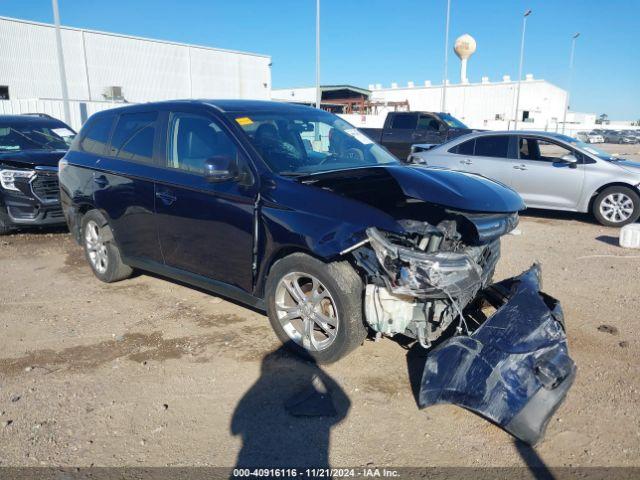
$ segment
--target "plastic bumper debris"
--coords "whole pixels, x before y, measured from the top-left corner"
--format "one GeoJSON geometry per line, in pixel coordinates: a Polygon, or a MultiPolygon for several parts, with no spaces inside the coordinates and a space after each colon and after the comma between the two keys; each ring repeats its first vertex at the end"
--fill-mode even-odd
{"type": "Polygon", "coordinates": [[[428,354],[420,389],[419,402],[421,407],[444,403],[456,404],[487,418],[524,442],[533,445],[542,438],[549,420],[562,402],[574,379],[576,372],[575,364],[568,355],[562,310],[558,301],[540,291],[540,267],[535,265],[520,276],[492,285],[480,293],[479,300],[465,310],[490,305],[496,309],[472,335],[451,337],[428,354]]]}

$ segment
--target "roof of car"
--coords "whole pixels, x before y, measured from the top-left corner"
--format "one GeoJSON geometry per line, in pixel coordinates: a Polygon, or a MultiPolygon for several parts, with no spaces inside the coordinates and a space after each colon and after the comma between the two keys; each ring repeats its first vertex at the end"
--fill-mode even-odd
{"type": "Polygon", "coordinates": [[[3,122],[15,124],[46,124],[57,123],[61,125],[66,125],[62,121],[52,117],[46,116],[40,116],[33,114],[35,115],[0,115],[0,122],[3,122]]]}
{"type": "Polygon", "coordinates": [[[115,108],[103,111],[104,112],[118,113],[125,110],[132,111],[142,111],[157,108],[177,107],[187,104],[194,105],[212,106],[225,113],[264,112],[290,112],[313,109],[313,107],[285,102],[277,101],[251,100],[211,99],[187,99],[185,100],[176,100],[138,104],[130,104],[115,108]]]}

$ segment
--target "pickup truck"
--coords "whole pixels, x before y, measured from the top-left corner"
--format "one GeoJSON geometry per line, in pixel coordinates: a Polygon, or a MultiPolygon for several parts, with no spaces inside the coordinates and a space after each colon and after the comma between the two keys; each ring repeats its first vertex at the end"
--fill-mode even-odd
{"type": "Polygon", "coordinates": [[[388,112],[383,128],[360,128],[359,130],[377,143],[385,147],[400,160],[405,161],[409,155],[413,144],[440,144],[458,136],[472,132],[464,123],[447,113],[421,112],[416,111],[412,112],[388,112]]]}

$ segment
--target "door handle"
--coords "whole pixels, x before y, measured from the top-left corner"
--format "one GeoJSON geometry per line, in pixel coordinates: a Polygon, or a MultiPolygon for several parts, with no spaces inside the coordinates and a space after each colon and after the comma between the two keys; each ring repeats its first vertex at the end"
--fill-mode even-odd
{"type": "Polygon", "coordinates": [[[174,203],[177,199],[174,195],[169,192],[165,191],[159,191],[157,192],[156,192],[155,196],[159,199],[166,205],[170,205],[174,203]]]}
{"type": "Polygon", "coordinates": [[[513,166],[514,169],[521,170],[527,170],[527,169],[526,165],[522,164],[521,165],[517,165],[513,166]]]}
{"type": "Polygon", "coordinates": [[[470,159],[466,159],[464,160],[460,160],[461,165],[462,164],[469,165],[473,164],[473,163],[470,159]]]}
{"type": "Polygon", "coordinates": [[[100,175],[98,176],[94,176],[94,182],[98,187],[103,188],[109,184],[108,180],[104,175],[100,175]]]}

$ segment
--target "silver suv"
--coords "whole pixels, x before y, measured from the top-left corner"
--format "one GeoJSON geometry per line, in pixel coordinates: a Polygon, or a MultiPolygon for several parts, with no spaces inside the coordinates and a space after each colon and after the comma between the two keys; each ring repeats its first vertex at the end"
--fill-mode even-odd
{"type": "Polygon", "coordinates": [[[408,159],[409,163],[416,163],[479,174],[507,185],[519,193],[529,208],[534,208],[583,212],[591,212],[602,225],[619,227],[636,221],[640,216],[640,163],[621,159],[583,142],[561,134],[542,132],[506,131],[502,132],[481,132],[469,134],[430,149],[426,146],[414,145],[408,159]]]}

